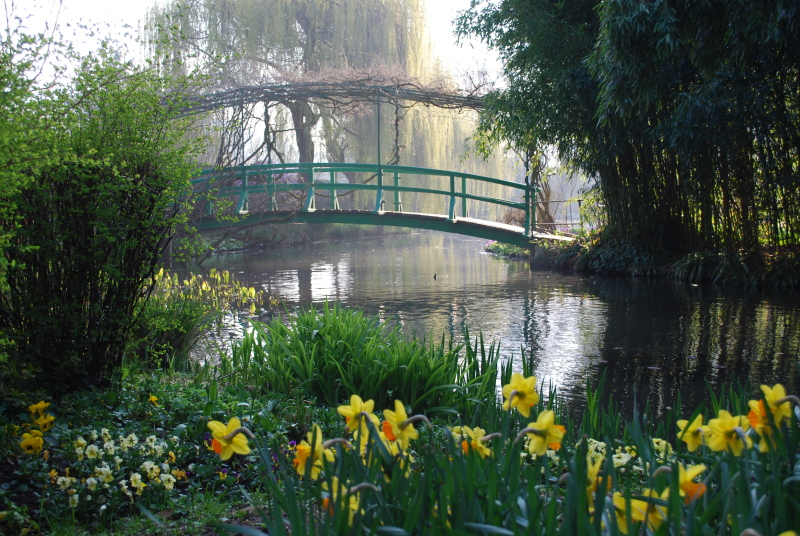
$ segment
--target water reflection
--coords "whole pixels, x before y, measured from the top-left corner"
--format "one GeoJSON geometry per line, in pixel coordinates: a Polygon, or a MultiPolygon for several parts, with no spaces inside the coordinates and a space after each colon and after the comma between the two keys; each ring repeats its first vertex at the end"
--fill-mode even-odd
{"type": "Polygon", "coordinates": [[[589,278],[529,271],[523,263],[503,261],[482,253],[483,241],[439,233],[409,235],[270,251],[260,255],[231,255],[215,259],[216,266],[234,271],[241,280],[282,297],[289,305],[308,305],[329,299],[373,314],[409,334],[441,336],[442,332],[461,337],[466,327],[473,335],[482,330],[485,340],[501,342],[503,354],[520,368],[520,355],[532,356],[538,378],[554,385],[578,405],[584,399],[586,382],[595,385],[602,372],[606,374],[606,394],[630,410],[635,392],[638,401],[659,408],[672,404],[679,389],[685,404],[694,405],[704,398],[706,381],[715,388],[739,380],[768,383],[781,382],[797,393],[800,328],[800,304],[796,295],[743,292],[665,281],[589,278]]]}

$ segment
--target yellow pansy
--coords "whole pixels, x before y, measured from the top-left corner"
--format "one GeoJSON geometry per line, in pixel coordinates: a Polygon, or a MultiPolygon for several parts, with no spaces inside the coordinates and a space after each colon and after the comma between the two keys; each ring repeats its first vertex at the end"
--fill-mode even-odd
{"type": "Polygon", "coordinates": [[[508,411],[510,407],[516,407],[523,416],[530,417],[530,409],[539,402],[539,395],[535,392],[536,379],[533,375],[525,379],[520,373],[512,373],[511,382],[503,387],[502,392],[504,398],[503,409],[508,411]]]}
{"type": "Polygon", "coordinates": [[[28,454],[38,454],[42,450],[44,439],[40,436],[36,436],[29,433],[25,433],[22,435],[22,439],[20,443],[21,448],[28,454]]]}
{"type": "Polygon", "coordinates": [[[155,396],[151,394],[148,399],[148,401],[157,407],[158,405],[158,398],[155,396]]]}
{"type": "Polygon", "coordinates": [[[47,409],[50,405],[50,403],[45,403],[43,400],[38,403],[30,406],[28,408],[32,415],[37,414],[43,414],[47,409]]]}

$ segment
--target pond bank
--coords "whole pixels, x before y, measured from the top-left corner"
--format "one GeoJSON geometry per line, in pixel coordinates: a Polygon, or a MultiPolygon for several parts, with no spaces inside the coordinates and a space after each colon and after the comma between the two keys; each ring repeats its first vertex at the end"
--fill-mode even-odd
{"type": "MultiPolygon", "coordinates": [[[[752,287],[774,287],[796,289],[800,284],[800,252],[787,250],[783,251],[759,250],[715,251],[697,251],[686,255],[656,256],[635,248],[624,242],[599,236],[582,237],[571,243],[555,243],[540,241],[535,246],[532,267],[536,269],[555,270],[569,273],[661,278],[667,278],[694,283],[705,282],[726,285],[738,285],[752,287]]],[[[487,245],[487,251],[507,257],[528,260],[528,253],[521,249],[494,243],[487,245]]]]}

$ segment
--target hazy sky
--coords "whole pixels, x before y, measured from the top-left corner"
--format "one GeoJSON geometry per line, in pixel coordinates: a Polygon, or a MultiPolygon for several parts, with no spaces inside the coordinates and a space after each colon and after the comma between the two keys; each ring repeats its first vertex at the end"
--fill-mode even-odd
{"type": "MultiPolygon", "coordinates": [[[[85,32],[76,29],[74,25],[80,21],[97,23],[101,35],[112,35],[122,42],[126,42],[125,33],[134,35],[148,7],[153,4],[153,0],[4,0],[5,9],[13,5],[17,15],[32,15],[25,22],[31,32],[43,31],[46,21],[51,29],[56,19],[64,37],[75,40],[75,45],[85,51],[96,46],[96,39],[86,37],[85,32]],[[126,23],[132,29],[124,29],[126,23]]],[[[482,44],[476,42],[456,47],[452,22],[459,10],[467,9],[471,0],[426,0],[427,12],[432,37],[437,41],[436,51],[445,59],[449,59],[454,71],[473,70],[486,67],[492,72],[499,69],[495,54],[490,53],[482,44]]],[[[134,55],[139,51],[132,38],[127,39],[129,49],[134,55]]]]}

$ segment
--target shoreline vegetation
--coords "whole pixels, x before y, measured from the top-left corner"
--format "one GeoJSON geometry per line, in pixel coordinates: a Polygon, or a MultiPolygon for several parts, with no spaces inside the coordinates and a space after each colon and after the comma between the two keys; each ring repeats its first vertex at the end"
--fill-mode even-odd
{"type": "MultiPolygon", "coordinates": [[[[592,235],[579,237],[572,243],[557,243],[540,241],[535,244],[532,264],[534,268],[586,274],[586,273],[613,276],[672,278],[693,283],[712,282],[716,284],[796,289],[800,284],[800,253],[789,250],[783,251],[751,250],[694,252],[683,256],[654,256],[621,241],[607,238],[601,232],[592,235]]],[[[529,252],[525,249],[495,242],[487,242],[484,249],[489,253],[508,258],[530,260],[529,252]]]]}
{"type": "Polygon", "coordinates": [[[302,312],[289,325],[254,323],[254,329],[218,366],[157,367],[129,360],[108,388],[74,392],[52,401],[6,400],[0,420],[0,453],[7,462],[0,470],[0,525],[4,532],[27,534],[359,534],[450,534],[455,533],[536,534],[674,534],[699,533],[792,536],[800,521],[798,465],[800,401],[780,385],[723,389],[696,408],[683,408],[679,395],[659,419],[647,410],[623,416],[611,400],[601,400],[603,382],[587,388],[587,405],[579,415],[571,413],[556,390],[537,383],[524,360],[522,374],[501,363],[478,336],[474,344],[426,343],[384,332],[376,318],[336,306],[302,312]],[[325,369],[338,364],[342,375],[328,382],[325,369]],[[421,384],[422,367],[431,367],[421,384]]]}

